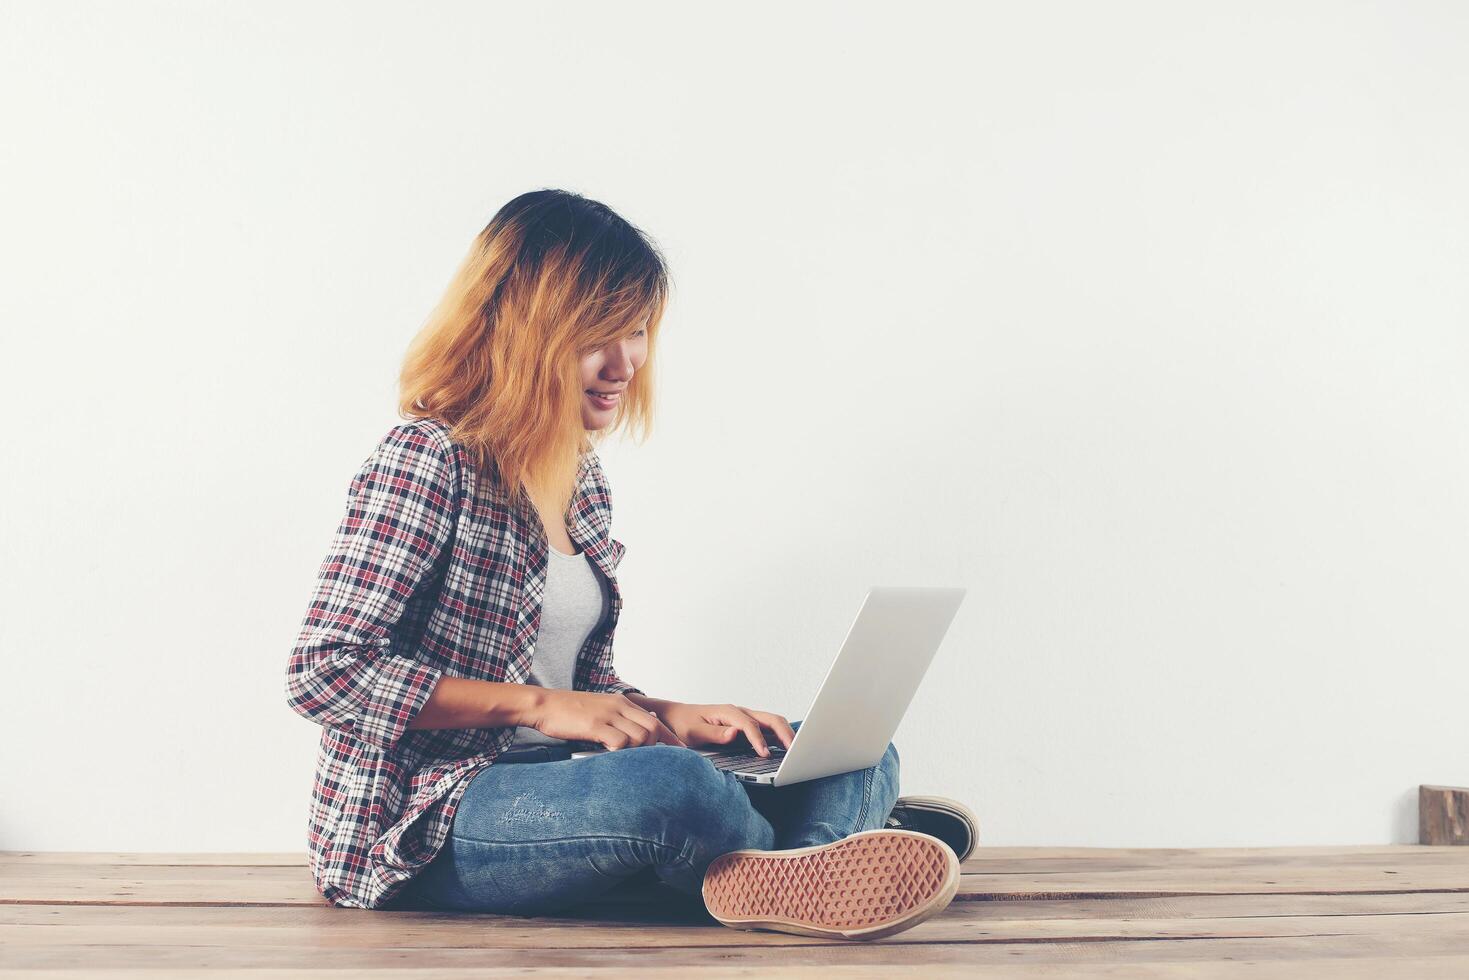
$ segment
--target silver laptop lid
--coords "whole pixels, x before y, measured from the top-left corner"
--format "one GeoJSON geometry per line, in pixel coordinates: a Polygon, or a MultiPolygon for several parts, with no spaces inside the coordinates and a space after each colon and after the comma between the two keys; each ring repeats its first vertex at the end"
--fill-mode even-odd
{"type": "Polygon", "coordinates": [[[869,767],[880,761],[948,629],[967,590],[961,587],[921,587],[875,586],[870,589],[826,677],[802,723],[773,783],[781,785],[869,767]]]}

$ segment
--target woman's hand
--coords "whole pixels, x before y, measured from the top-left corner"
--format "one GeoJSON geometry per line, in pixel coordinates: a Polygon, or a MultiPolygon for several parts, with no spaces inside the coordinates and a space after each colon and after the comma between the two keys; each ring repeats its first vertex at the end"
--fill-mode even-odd
{"type": "Polygon", "coordinates": [[[655,744],[660,742],[683,746],[684,742],[652,713],[628,700],[623,694],[609,694],[561,689],[541,689],[520,724],[526,724],[550,737],[600,743],[609,750],[655,744]]]}
{"type": "Polygon", "coordinates": [[[728,745],[742,733],[755,751],[762,756],[770,755],[763,729],[768,729],[785,749],[789,749],[795,734],[786,718],[773,713],[749,709],[729,704],[691,704],[662,700],[655,707],[662,722],[689,746],[728,745]]]}

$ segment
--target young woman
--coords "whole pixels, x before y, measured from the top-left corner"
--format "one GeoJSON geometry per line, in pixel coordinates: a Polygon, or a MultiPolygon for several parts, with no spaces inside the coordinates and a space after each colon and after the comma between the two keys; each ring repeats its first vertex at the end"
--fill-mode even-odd
{"type": "Polygon", "coordinates": [[[609,535],[613,502],[592,437],[623,426],[646,436],[653,408],[652,368],[670,285],[662,256],[642,233],[604,205],[572,193],[543,189],[510,200],[480,234],[407,356],[401,375],[400,416],[358,470],[288,665],[286,690],[289,706],[323,728],[307,829],[310,862],[318,891],[337,907],[411,907],[531,914],[566,908],[640,875],[702,899],[713,916],[731,926],[868,939],[908,928],[947,905],[976,833],[971,812],[940,797],[898,799],[898,755],[892,745],[876,767],[784,787],[749,786],[716,768],[694,748],[746,743],[763,756],[772,740],[788,748],[799,725],[773,712],[729,704],[693,704],[647,695],[614,672],[613,636],[623,602],[615,572],[626,548],[609,535]],[[509,765],[523,747],[563,748],[558,761],[509,765]],[[580,743],[609,749],[593,758],[565,759],[564,747],[580,743]]]}

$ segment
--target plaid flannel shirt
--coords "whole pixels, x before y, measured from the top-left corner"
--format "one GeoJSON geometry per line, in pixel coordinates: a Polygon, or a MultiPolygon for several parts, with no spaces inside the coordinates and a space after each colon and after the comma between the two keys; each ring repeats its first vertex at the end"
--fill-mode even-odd
{"type": "MultiPolygon", "coordinates": [[[[322,726],[308,821],[308,856],[317,889],[333,906],[380,909],[437,854],[449,835],[455,808],[470,778],[487,767],[513,740],[515,727],[420,730],[407,728],[442,675],[521,683],[529,676],[543,602],[548,543],[537,511],[523,501],[511,507],[493,465],[491,478],[481,476],[442,420],[426,417],[392,427],[364,463],[348,488],[346,510],[318,572],[316,589],[288,662],[285,690],[291,709],[322,726]]],[[[626,548],[610,537],[611,499],[598,456],[585,454],[568,512],[567,533],[611,585],[611,612],[587,639],[577,658],[573,689],[613,693],[642,691],[618,679],[613,667],[613,638],[622,602],[614,574],[626,548]]]]}

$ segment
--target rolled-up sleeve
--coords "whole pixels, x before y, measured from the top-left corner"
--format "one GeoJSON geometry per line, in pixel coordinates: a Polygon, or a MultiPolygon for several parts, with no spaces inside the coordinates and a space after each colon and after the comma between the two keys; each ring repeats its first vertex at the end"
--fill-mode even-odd
{"type": "Polygon", "coordinates": [[[385,752],[398,742],[439,681],[442,670],[414,659],[414,651],[399,648],[394,633],[411,598],[434,582],[452,538],[459,507],[456,465],[439,441],[410,424],[395,426],[367,459],[349,487],[346,510],[319,570],[316,589],[289,660],[285,687],[288,705],[297,713],[321,725],[348,733],[385,752]]]}
{"type": "Polygon", "coordinates": [[[593,688],[600,693],[631,693],[646,694],[643,690],[625,682],[612,671],[602,676],[601,681],[593,688]]]}

